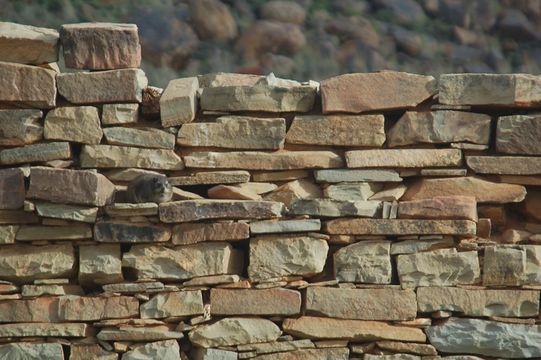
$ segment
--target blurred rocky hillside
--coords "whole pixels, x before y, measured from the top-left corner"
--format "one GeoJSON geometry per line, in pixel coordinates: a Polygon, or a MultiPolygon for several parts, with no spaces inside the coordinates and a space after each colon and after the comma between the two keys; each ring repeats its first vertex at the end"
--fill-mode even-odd
{"type": "Polygon", "coordinates": [[[541,0],[301,0],[291,1],[231,0],[0,0],[0,17],[2,21],[10,21],[39,26],[57,28],[63,23],[90,21],[130,22],[138,24],[143,50],[143,67],[153,85],[165,86],[168,78],[219,71],[229,71],[264,74],[272,71],[278,76],[301,80],[326,78],[340,73],[373,71],[381,69],[393,69],[426,74],[461,72],[523,72],[537,74],[541,73],[541,0]]]}

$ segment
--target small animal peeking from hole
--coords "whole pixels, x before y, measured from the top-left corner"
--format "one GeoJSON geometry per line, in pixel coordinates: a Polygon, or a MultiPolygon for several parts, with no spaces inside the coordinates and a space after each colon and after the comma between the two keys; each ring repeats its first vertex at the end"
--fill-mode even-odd
{"type": "Polygon", "coordinates": [[[166,176],[162,175],[148,174],[143,174],[131,181],[127,188],[127,200],[132,203],[146,203],[148,202],[161,203],[170,201],[173,195],[172,187],[166,176]]]}

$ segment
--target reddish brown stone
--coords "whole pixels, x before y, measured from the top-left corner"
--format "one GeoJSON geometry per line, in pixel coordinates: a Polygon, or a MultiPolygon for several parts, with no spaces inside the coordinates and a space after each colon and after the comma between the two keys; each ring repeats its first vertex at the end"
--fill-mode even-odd
{"type": "Polygon", "coordinates": [[[470,196],[438,196],[430,199],[426,199],[410,201],[404,201],[399,203],[398,212],[398,218],[409,219],[460,219],[477,221],[477,203],[475,198],[470,196]]]}

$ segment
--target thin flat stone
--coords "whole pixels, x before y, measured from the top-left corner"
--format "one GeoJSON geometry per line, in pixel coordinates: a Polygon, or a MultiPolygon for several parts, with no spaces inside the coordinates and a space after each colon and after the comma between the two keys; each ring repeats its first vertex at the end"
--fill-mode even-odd
{"type": "Polygon", "coordinates": [[[321,224],[319,219],[307,219],[305,220],[279,220],[281,221],[268,220],[252,222],[250,224],[250,232],[253,234],[276,233],[283,233],[306,232],[317,232],[321,229],[321,224]]]}
{"type": "Polygon", "coordinates": [[[165,242],[171,239],[171,229],[161,225],[143,224],[115,221],[98,221],[94,227],[94,239],[99,242],[112,243],[152,243],[165,242]]]}
{"type": "Polygon", "coordinates": [[[157,149],[148,149],[133,147],[127,147],[108,145],[84,145],[80,157],[81,167],[86,168],[129,168],[127,167],[165,170],[181,170],[185,167],[182,159],[173,150],[157,149]]]}
{"type": "Polygon", "coordinates": [[[107,292],[128,293],[134,293],[147,292],[155,290],[164,290],[164,284],[160,282],[154,281],[150,282],[130,283],[109,284],[103,285],[103,290],[107,292]]]}
{"type": "Polygon", "coordinates": [[[250,173],[246,171],[241,170],[237,171],[217,171],[199,172],[183,176],[173,176],[168,178],[170,183],[175,186],[200,185],[229,184],[244,183],[250,181],[250,173]]]}
{"type": "Polygon", "coordinates": [[[329,199],[310,199],[308,200],[300,199],[293,202],[290,207],[289,212],[290,214],[299,215],[305,215],[327,217],[342,217],[349,216],[376,217],[381,211],[382,205],[380,201],[341,201],[329,199]]]}
{"type": "Polygon", "coordinates": [[[541,157],[517,156],[466,156],[466,162],[469,168],[479,174],[515,175],[536,175],[541,174],[541,157]]]}
{"type": "Polygon", "coordinates": [[[160,108],[161,123],[163,127],[167,127],[185,124],[194,121],[197,110],[197,92],[199,85],[197,77],[189,77],[187,78],[175,79],[170,81],[161,95],[159,102],[160,108]]]}
{"type": "Polygon", "coordinates": [[[0,102],[20,107],[46,109],[53,108],[56,104],[56,88],[55,79],[57,74],[54,71],[35,66],[24,65],[6,62],[0,62],[0,83],[5,84],[10,84],[10,86],[4,86],[0,88],[0,102]]]}
{"type": "Polygon", "coordinates": [[[110,125],[133,124],[139,122],[139,104],[128,103],[126,104],[104,104],[102,107],[102,116],[101,120],[103,125],[110,125]]]}
{"type": "Polygon", "coordinates": [[[44,138],[50,140],[61,140],[80,143],[91,144],[99,144],[103,135],[100,125],[100,120],[97,108],[92,106],[80,106],[78,107],[58,107],[48,112],[44,122],[44,138]]]}
{"type": "Polygon", "coordinates": [[[143,327],[132,327],[124,326],[116,330],[102,330],[96,335],[97,339],[104,341],[128,341],[143,342],[183,338],[182,332],[170,331],[165,327],[161,326],[143,327]]]}
{"type": "Polygon", "coordinates": [[[122,360],[139,360],[143,359],[148,360],[156,359],[167,360],[181,360],[180,351],[180,347],[178,341],[174,340],[162,340],[164,341],[159,341],[148,343],[133,347],[130,351],[125,352],[122,356],[122,360]]]}
{"type": "Polygon", "coordinates": [[[116,127],[103,128],[103,133],[108,144],[115,145],[134,146],[139,147],[163,149],[174,149],[175,143],[175,135],[162,130],[151,128],[138,128],[116,127]]]}
{"type": "Polygon", "coordinates": [[[36,210],[39,216],[53,218],[90,223],[95,223],[98,211],[98,207],[87,207],[72,205],[59,204],[40,202],[35,202],[36,210]]]}
{"type": "Polygon", "coordinates": [[[357,235],[432,235],[436,234],[449,235],[476,235],[476,226],[475,222],[466,220],[420,220],[398,219],[349,219],[337,219],[328,221],[325,225],[325,231],[330,234],[357,235]]]}
{"type": "MultiPolygon", "coordinates": [[[[327,186],[324,190],[325,197],[335,200],[347,201],[348,200],[361,201],[365,201],[367,200],[382,188],[382,185],[377,183],[360,182],[358,183],[341,183],[327,186]]],[[[382,200],[380,199],[373,199],[376,200],[382,200]]]]}
{"type": "MultiPolygon", "coordinates": [[[[426,344],[420,344],[410,343],[391,341],[378,341],[376,344],[379,349],[390,351],[394,353],[397,352],[414,354],[419,355],[435,356],[439,354],[436,349],[432,345],[426,344]]],[[[404,356],[409,356],[413,359],[418,358],[411,355],[401,355],[404,356]]],[[[407,360],[407,358],[402,358],[403,360],[407,360]]],[[[463,360],[469,360],[467,359],[460,359],[463,360]]],[[[459,358],[454,360],[460,360],[459,358]]],[[[394,356],[392,355],[386,355],[389,356],[394,356]]]]}
{"type": "Polygon", "coordinates": [[[44,143],[34,144],[16,148],[0,150],[0,164],[5,165],[26,163],[41,162],[56,160],[71,159],[71,153],[70,144],[67,142],[52,142],[48,143],[44,143]]]}
{"type": "Polygon", "coordinates": [[[323,197],[322,189],[318,185],[307,179],[301,179],[288,182],[282,185],[264,196],[265,201],[266,200],[282,202],[285,206],[290,207],[296,200],[303,199],[315,199],[323,197]]]}
{"type": "Polygon", "coordinates": [[[81,323],[60,323],[55,324],[51,323],[19,323],[15,324],[0,324],[0,338],[21,337],[84,337],[88,335],[89,329],[87,324],[81,323]]]}
{"type": "Polygon", "coordinates": [[[401,182],[402,180],[397,171],[393,170],[364,170],[342,169],[338,169],[334,170],[315,170],[314,175],[316,182],[325,183],[357,182],[401,182]]]}
{"type": "Polygon", "coordinates": [[[43,138],[43,127],[40,122],[40,121],[43,116],[43,112],[39,110],[23,109],[7,109],[3,110],[0,110],[0,146],[22,146],[32,144],[39,141],[43,138]]]}
{"type": "Polygon", "coordinates": [[[140,308],[140,315],[142,319],[151,318],[157,319],[176,316],[194,316],[203,314],[204,310],[203,305],[203,300],[201,291],[183,291],[181,292],[171,292],[158,294],[154,296],[148,301],[142,304],[140,308]]]}
{"type": "Polygon", "coordinates": [[[357,168],[370,167],[383,168],[387,167],[408,168],[436,167],[455,166],[462,166],[462,151],[458,149],[385,149],[383,150],[360,150],[346,151],[345,156],[348,168],[357,168]]]}
{"type": "Polygon", "coordinates": [[[398,218],[407,219],[457,219],[478,221],[477,208],[477,203],[475,197],[457,196],[438,196],[431,199],[426,199],[410,201],[403,201],[399,203],[398,210],[398,218]]]}
{"type": "Polygon", "coordinates": [[[214,73],[199,75],[197,76],[199,80],[200,86],[202,88],[210,87],[233,86],[254,86],[261,82],[266,77],[260,75],[218,72],[214,73]]]}
{"type": "Polygon", "coordinates": [[[406,240],[397,242],[393,242],[391,246],[391,255],[410,254],[421,252],[441,249],[454,247],[454,242],[452,237],[446,237],[442,239],[430,240],[406,240]]]}
{"type": "Polygon", "coordinates": [[[116,217],[146,216],[158,216],[158,203],[115,203],[105,207],[105,211],[109,216],[116,217]]]}
{"type": "Polygon", "coordinates": [[[314,344],[311,340],[305,339],[300,340],[280,341],[265,343],[254,344],[240,345],[236,347],[239,352],[254,351],[258,354],[274,353],[279,352],[289,352],[302,349],[311,349],[316,348],[314,344]]]}
{"type": "Polygon", "coordinates": [[[212,289],[210,294],[211,314],[221,316],[236,316],[240,315],[259,316],[290,316],[300,314],[301,310],[301,295],[298,291],[287,289],[275,288],[273,289],[241,289],[237,290],[221,289],[212,289]]]}
{"type": "Polygon", "coordinates": [[[63,227],[53,226],[42,226],[22,225],[17,233],[16,240],[21,241],[48,240],[67,240],[90,239],[92,238],[92,228],[86,224],[81,225],[72,225],[63,227]]]}
{"type": "Polygon", "coordinates": [[[288,360],[292,359],[329,360],[345,360],[349,359],[349,348],[328,348],[326,349],[313,349],[290,351],[268,354],[260,355],[253,358],[255,360],[288,360]]]}
{"type": "Polygon", "coordinates": [[[39,65],[58,61],[59,39],[59,34],[57,30],[20,24],[9,22],[0,22],[0,61],[31,65],[39,65]]]}
{"type": "Polygon", "coordinates": [[[257,182],[276,181],[286,181],[302,179],[307,178],[312,176],[310,172],[306,170],[287,170],[283,171],[277,171],[263,172],[259,172],[252,174],[253,180],[257,182]]]}
{"type": "Polygon", "coordinates": [[[212,223],[190,223],[175,225],[172,231],[172,244],[185,245],[208,241],[233,241],[246,239],[250,237],[250,225],[245,223],[225,222],[224,223],[216,222],[212,223]]]}
{"type": "Polygon", "coordinates": [[[184,282],[182,286],[197,286],[218,285],[240,283],[240,275],[230,275],[226,274],[224,275],[214,275],[204,276],[192,279],[184,282]]]}

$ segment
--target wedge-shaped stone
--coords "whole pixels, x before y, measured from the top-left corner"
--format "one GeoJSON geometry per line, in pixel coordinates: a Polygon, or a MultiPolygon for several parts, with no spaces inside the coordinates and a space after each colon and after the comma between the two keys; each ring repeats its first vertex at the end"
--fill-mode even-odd
{"type": "Polygon", "coordinates": [[[133,147],[127,147],[108,145],[85,145],[82,150],[80,157],[81,167],[86,168],[129,168],[127,167],[165,170],[182,170],[184,166],[182,159],[173,150],[155,149],[148,149],[133,147]]]}
{"type": "Polygon", "coordinates": [[[388,284],[391,282],[392,272],[392,267],[390,255],[390,251],[391,241],[362,241],[357,243],[344,247],[334,253],[334,271],[336,279],[341,282],[388,284]]]}
{"type": "Polygon", "coordinates": [[[19,24],[8,22],[0,22],[0,61],[32,65],[39,65],[58,61],[59,36],[58,31],[51,29],[19,24]]]}
{"type": "Polygon", "coordinates": [[[541,174],[541,157],[515,156],[466,156],[466,162],[469,168],[479,174],[517,175],[536,175],[541,174]]]}
{"type": "Polygon", "coordinates": [[[2,86],[0,89],[0,102],[21,107],[46,109],[55,107],[56,101],[56,87],[55,82],[56,72],[46,69],[40,67],[16,64],[7,62],[0,62],[0,83],[5,84],[10,84],[10,86],[2,86]]]}
{"type": "Polygon", "coordinates": [[[436,94],[437,90],[436,80],[431,76],[423,76],[402,72],[385,71],[373,73],[358,73],[341,75],[322,81],[320,88],[322,99],[323,113],[341,112],[356,113],[378,110],[386,110],[412,108],[436,94]]]}
{"type": "Polygon", "coordinates": [[[286,126],[285,119],[277,118],[267,119],[242,116],[224,116],[217,119],[215,123],[196,123],[184,124],[179,131],[177,138],[177,143],[182,146],[203,147],[214,147],[240,149],[270,149],[274,150],[283,148],[286,131],[286,126]]]}
{"type": "Polygon", "coordinates": [[[350,168],[376,167],[383,168],[387,167],[408,168],[458,166],[462,165],[462,151],[458,149],[386,149],[382,150],[359,150],[347,151],[345,154],[347,165],[350,168]]]}
{"type": "Polygon", "coordinates": [[[91,286],[122,282],[123,280],[121,256],[121,252],[120,245],[112,244],[99,244],[97,245],[85,245],[79,247],[79,270],[78,277],[81,284],[91,286]]]}
{"type": "Polygon", "coordinates": [[[379,201],[343,201],[328,199],[312,199],[308,200],[300,199],[293,202],[290,206],[289,213],[296,215],[304,215],[329,217],[359,216],[364,217],[376,217],[381,211],[382,203],[379,201]]]}
{"type": "Polygon", "coordinates": [[[233,200],[186,200],[160,204],[159,209],[160,220],[167,223],[196,221],[210,219],[264,219],[280,217],[283,210],[283,204],[277,202],[265,201],[233,200]]]}
{"type": "Polygon", "coordinates": [[[503,153],[518,154],[541,155],[541,146],[538,141],[541,136],[541,115],[513,115],[511,116],[503,116],[498,118],[496,137],[496,150],[503,153]]]}
{"type": "Polygon", "coordinates": [[[266,319],[252,318],[231,317],[222,319],[210,325],[204,325],[193,330],[189,334],[190,341],[197,346],[205,348],[213,347],[228,346],[275,341],[282,333],[279,327],[271,321],[266,319]]]}
{"type": "Polygon", "coordinates": [[[342,169],[338,169],[334,170],[318,170],[314,171],[315,182],[324,183],[360,182],[401,182],[402,180],[397,171],[393,170],[364,170],[342,169]]]}
{"type": "Polygon", "coordinates": [[[288,182],[282,185],[270,193],[265,195],[264,199],[267,200],[281,202],[288,207],[297,200],[302,199],[314,199],[324,197],[321,189],[318,185],[307,179],[301,179],[288,182]]]}
{"type": "Polygon", "coordinates": [[[170,81],[160,98],[159,102],[161,121],[163,127],[167,127],[180,125],[191,122],[193,121],[197,112],[197,91],[199,87],[198,79],[195,77],[188,77],[190,78],[175,79],[170,81]]]}
{"type": "Polygon", "coordinates": [[[73,104],[90,104],[120,102],[142,102],[142,89],[147,86],[147,79],[145,73],[139,69],[124,69],[122,70],[116,70],[97,72],[88,72],[66,73],[57,75],[58,90],[60,95],[73,104]]]}
{"type": "Polygon", "coordinates": [[[464,142],[479,144],[488,144],[490,139],[491,123],[491,118],[489,115],[456,111],[442,110],[443,111],[425,112],[407,111],[389,131],[387,144],[391,147],[398,146],[411,145],[421,143],[441,143],[464,142]]]}
{"type": "Polygon", "coordinates": [[[103,206],[111,200],[115,189],[113,184],[104,176],[98,173],[92,171],[61,169],[57,169],[41,167],[33,167],[31,169],[29,190],[27,196],[31,198],[39,199],[54,202],[103,206]]]}
{"type": "Polygon", "coordinates": [[[320,317],[303,316],[297,319],[285,319],[283,323],[283,329],[285,333],[302,338],[319,339],[338,339],[364,342],[378,340],[390,340],[401,341],[422,342],[426,342],[426,337],[422,330],[410,327],[390,325],[384,322],[372,321],[335,319],[320,317]]]}
{"type": "Polygon", "coordinates": [[[341,183],[327,186],[324,190],[324,196],[335,200],[348,201],[346,200],[365,201],[367,200],[382,188],[382,184],[374,183],[361,182],[357,183],[341,183]]]}
{"type": "Polygon", "coordinates": [[[409,219],[458,219],[478,221],[477,208],[477,203],[475,198],[470,196],[438,196],[430,199],[426,199],[410,201],[403,201],[399,203],[398,212],[398,218],[409,219]]]}
{"type": "Polygon", "coordinates": [[[97,321],[107,319],[127,318],[139,316],[139,302],[135,297],[125,296],[101,297],[79,296],[64,296],[59,298],[58,305],[58,316],[61,321],[97,321]]]}
{"type": "Polygon", "coordinates": [[[71,152],[69,142],[51,142],[49,143],[44,143],[28,145],[26,146],[17,148],[0,150],[0,164],[5,165],[50,161],[55,160],[71,159],[71,152]]]}
{"type": "Polygon", "coordinates": [[[139,128],[141,129],[122,127],[110,127],[108,128],[104,128],[103,130],[107,143],[113,145],[120,145],[142,147],[149,148],[170,149],[174,149],[175,143],[175,135],[162,130],[151,128],[139,128]]]}
{"type": "Polygon", "coordinates": [[[275,153],[257,152],[228,152],[224,153],[216,152],[196,152],[184,157],[187,168],[227,168],[251,170],[281,170],[319,168],[338,168],[344,166],[344,162],[340,155],[330,151],[280,151],[275,153]]]}
{"type": "Polygon", "coordinates": [[[110,125],[131,124],[139,122],[139,104],[128,103],[126,104],[104,104],[102,107],[102,116],[101,120],[103,125],[110,125]]]}
{"type": "Polygon", "coordinates": [[[17,168],[12,168],[10,169],[4,169],[0,170],[0,209],[8,210],[12,209],[13,210],[22,208],[25,200],[25,190],[24,175],[22,170],[17,168]]]}
{"type": "Polygon", "coordinates": [[[439,81],[439,102],[443,104],[454,105],[498,105],[516,107],[530,107],[539,105],[541,102],[541,77],[527,74],[481,74],[467,73],[465,74],[445,74],[440,76],[439,81]]]}
{"type": "Polygon", "coordinates": [[[437,196],[474,196],[478,203],[498,203],[500,204],[512,202],[519,202],[525,199],[526,191],[525,187],[519,185],[498,183],[492,182],[476,177],[453,177],[451,178],[421,179],[412,184],[404,195],[401,200],[413,200],[428,199],[437,196]]]}
{"type": "Polygon", "coordinates": [[[179,280],[190,279],[194,277],[201,276],[225,274],[234,274],[240,271],[242,267],[242,255],[239,251],[235,250],[227,243],[205,243],[199,244],[169,248],[163,246],[145,245],[135,245],[128,252],[123,254],[122,266],[129,269],[134,272],[139,280],[152,279],[179,280]]]}
{"type": "Polygon", "coordinates": [[[485,249],[483,268],[483,285],[488,286],[508,286],[531,285],[537,285],[541,284],[541,250],[541,246],[533,245],[512,245],[510,246],[490,246],[485,249]]]}
{"type": "Polygon", "coordinates": [[[67,68],[98,70],[129,68],[136,68],[140,66],[141,62],[141,47],[139,43],[138,29],[136,24],[91,23],[63,24],[60,30],[60,38],[62,43],[64,59],[67,68]],[[95,53],[98,48],[100,53],[95,53]]]}
{"type": "Polygon", "coordinates": [[[71,244],[66,244],[62,245],[33,246],[29,245],[17,245],[7,246],[2,248],[2,259],[0,262],[0,279],[17,282],[27,283],[37,279],[43,279],[69,277],[73,274],[75,261],[74,250],[71,244]]]}
{"type": "Polygon", "coordinates": [[[97,207],[87,207],[72,205],[58,204],[41,202],[37,202],[35,205],[38,216],[45,217],[61,219],[90,223],[94,223],[96,220],[98,209],[97,207]]]}
{"type": "Polygon", "coordinates": [[[319,238],[313,237],[307,235],[291,236],[269,235],[271,236],[261,236],[250,239],[250,245],[248,274],[251,280],[257,281],[291,275],[312,275],[321,272],[325,264],[329,247],[326,241],[319,238]]]}
{"type": "Polygon", "coordinates": [[[306,312],[311,315],[345,319],[372,320],[386,320],[390,321],[409,320],[415,319],[417,312],[417,305],[415,292],[413,290],[387,289],[383,288],[379,289],[346,289],[322,287],[310,287],[306,289],[306,312]]]}
{"type": "Polygon", "coordinates": [[[333,116],[311,115],[305,116],[296,116],[290,128],[287,133],[286,142],[292,144],[328,145],[341,146],[372,146],[377,147],[382,146],[385,141],[384,120],[384,115],[360,115],[356,116],[340,115],[333,116]]]}
{"type": "Polygon", "coordinates": [[[171,230],[163,226],[148,224],[140,224],[127,222],[109,221],[99,221],[94,228],[94,239],[99,242],[126,243],[143,243],[148,242],[152,243],[169,241],[171,237],[171,230]]]}
{"type": "Polygon", "coordinates": [[[539,345],[541,341],[541,325],[508,324],[500,322],[477,319],[451,318],[442,324],[429,327],[427,333],[430,343],[436,347],[439,352],[462,354],[477,354],[492,357],[515,358],[523,359],[541,357],[541,349],[539,345]]]}
{"type": "Polygon", "coordinates": [[[251,111],[274,112],[309,112],[313,107],[315,102],[316,92],[316,88],[309,86],[285,87],[257,85],[259,86],[228,86],[204,88],[201,95],[201,107],[203,110],[222,111],[251,111]]]}
{"type": "Polygon", "coordinates": [[[153,359],[172,360],[181,360],[180,353],[180,349],[178,341],[174,340],[164,340],[162,341],[152,342],[133,347],[130,351],[125,352],[122,356],[122,360],[149,360],[153,359]]]}
{"type": "Polygon", "coordinates": [[[183,332],[171,331],[165,326],[123,326],[118,329],[111,329],[113,330],[105,329],[100,331],[97,335],[97,339],[104,341],[116,341],[139,342],[144,342],[173,339],[179,339],[183,338],[183,332]]]}
{"type": "Polygon", "coordinates": [[[203,305],[203,300],[201,291],[182,291],[180,292],[170,292],[157,294],[148,301],[142,304],[140,308],[140,314],[141,318],[157,318],[155,319],[178,316],[193,316],[203,314],[204,310],[203,305]]]}
{"type": "Polygon", "coordinates": [[[527,290],[508,290],[502,289],[496,290],[474,289],[469,289],[453,287],[422,287],[417,289],[417,300],[419,312],[451,311],[460,313],[465,316],[478,317],[488,317],[492,316],[511,317],[533,317],[539,315],[539,291],[527,290]]]}
{"type": "Polygon", "coordinates": [[[44,124],[44,135],[45,139],[54,140],[61,140],[89,144],[99,144],[103,135],[100,125],[100,120],[97,108],[92,106],[80,106],[78,107],[58,107],[48,112],[44,124]]]}
{"type": "Polygon", "coordinates": [[[237,290],[221,289],[213,288],[210,295],[211,314],[221,316],[239,315],[262,316],[290,316],[300,314],[301,308],[301,295],[298,291],[280,288],[266,289],[241,289],[237,290]]]}
{"type": "Polygon", "coordinates": [[[57,324],[49,323],[17,323],[13,324],[0,324],[0,338],[23,337],[64,337],[68,338],[73,337],[83,337],[87,336],[89,332],[88,325],[83,323],[55,323],[57,324]]]}
{"type": "Polygon", "coordinates": [[[207,241],[231,241],[247,239],[250,235],[250,225],[245,223],[223,222],[224,223],[216,222],[212,223],[190,223],[175,225],[172,232],[172,240],[173,244],[182,245],[187,245],[207,241]]]}
{"type": "Polygon", "coordinates": [[[291,351],[260,355],[252,359],[257,360],[286,360],[299,359],[322,360],[345,360],[349,359],[349,348],[320,348],[318,349],[311,349],[291,351]]]}
{"type": "Polygon", "coordinates": [[[0,110],[0,146],[19,146],[28,145],[40,141],[43,137],[43,127],[39,122],[43,115],[43,112],[39,110],[21,109],[7,109],[5,110],[0,110]]]}
{"type": "Polygon", "coordinates": [[[217,171],[199,172],[184,176],[177,176],[169,177],[168,179],[171,184],[176,186],[195,185],[231,184],[244,183],[250,181],[250,172],[239,170],[241,171],[217,171]]]}
{"type": "Polygon", "coordinates": [[[466,220],[420,220],[398,219],[349,219],[337,219],[329,221],[325,224],[325,231],[330,234],[357,235],[433,235],[437,234],[448,235],[459,235],[472,236],[476,234],[476,226],[475,222],[466,220]]]}
{"type": "Polygon", "coordinates": [[[453,248],[414,254],[400,255],[397,258],[397,267],[400,284],[405,288],[424,286],[448,286],[470,284],[477,284],[480,280],[480,269],[477,251],[458,252],[453,248]]]}
{"type": "Polygon", "coordinates": [[[67,240],[90,239],[92,238],[92,229],[90,225],[84,224],[80,225],[72,225],[60,227],[56,226],[22,225],[17,233],[16,240],[21,241],[50,240],[67,240]]]}
{"type": "Polygon", "coordinates": [[[47,343],[25,342],[12,342],[0,345],[0,357],[12,359],[38,360],[42,359],[55,360],[64,360],[64,352],[61,343],[47,343]]]}
{"type": "Polygon", "coordinates": [[[307,219],[303,220],[281,220],[279,221],[269,220],[253,222],[250,223],[250,232],[253,234],[278,233],[310,232],[318,232],[321,227],[321,223],[319,219],[307,219]]]}

